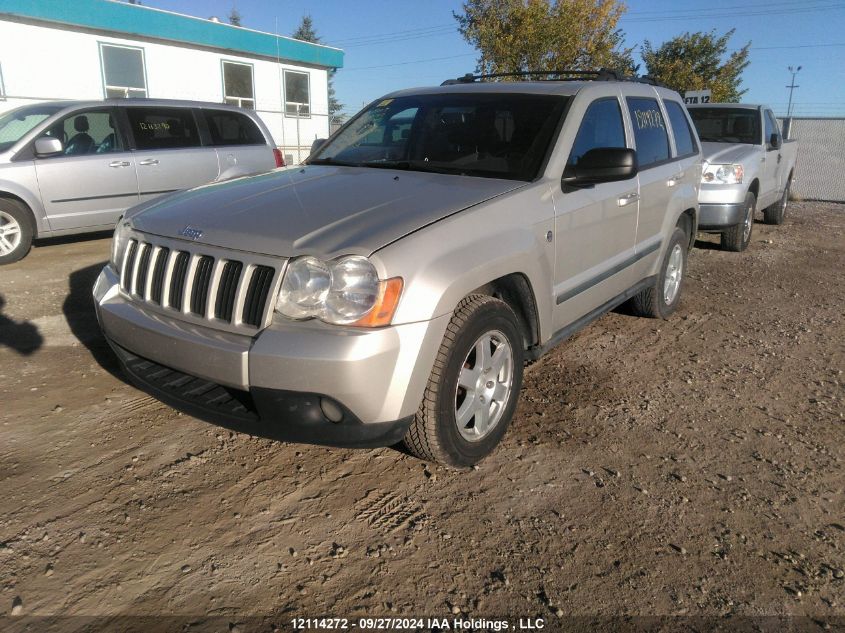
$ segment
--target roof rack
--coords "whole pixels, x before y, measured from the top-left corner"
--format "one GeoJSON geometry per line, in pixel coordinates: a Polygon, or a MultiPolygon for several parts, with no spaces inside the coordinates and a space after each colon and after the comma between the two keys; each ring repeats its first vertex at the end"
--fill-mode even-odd
{"type": "Polygon", "coordinates": [[[483,74],[476,75],[469,73],[455,79],[449,79],[442,82],[441,86],[468,84],[489,79],[497,79],[507,77],[520,77],[545,76],[541,81],[577,81],[581,80],[600,81],[628,81],[664,87],[662,83],[650,76],[627,76],[616,70],[602,68],[597,70],[571,70],[535,71],[525,71],[483,74]]]}

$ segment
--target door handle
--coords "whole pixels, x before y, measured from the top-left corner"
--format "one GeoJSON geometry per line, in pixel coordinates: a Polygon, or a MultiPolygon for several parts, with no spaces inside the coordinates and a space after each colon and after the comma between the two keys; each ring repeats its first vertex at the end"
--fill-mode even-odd
{"type": "Polygon", "coordinates": [[[780,163],[782,159],[782,155],[778,153],[777,162],[780,163]]]}
{"type": "Polygon", "coordinates": [[[617,201],[618,206],[623,207],[638,201],[640,197],[638,193],[630,193],[625,195],[618,198],[617,201]]]}
{"type": "Polygon", "coordinates": [[[114,168],[126,167],[130,166],[130,162],[126,161],[111,161],[113,162],[109,163],[109,167],[114,168]]]}
{"type": "Polygon", "coordinates": [[[160,160],[156,159],[145,159],[140,161],[139,160],[139,165],[149,166],[152,165],[158,165],[160,160]]]}

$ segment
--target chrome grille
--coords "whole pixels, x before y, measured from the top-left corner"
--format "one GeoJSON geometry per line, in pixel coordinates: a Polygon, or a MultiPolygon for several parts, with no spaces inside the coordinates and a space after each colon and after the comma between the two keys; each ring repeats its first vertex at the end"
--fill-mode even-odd
{"type": "Polygon", "coordinates": [[[268,258],[230,252],[214,247],[200,247],[203,252],[184,250],[184,244],[173,240],[169,246],[142,239],[131,239],[125,253],[121,277],[121,289],[135,300],[144,302],[166,314],[178,314],[180,318],[237,331],[258,329],[268,323],[272,307],[269,299],[280,274],[281,262],[268,266],[268,258]],[[245,258],[260,260],[246,263],[245,258]]]}

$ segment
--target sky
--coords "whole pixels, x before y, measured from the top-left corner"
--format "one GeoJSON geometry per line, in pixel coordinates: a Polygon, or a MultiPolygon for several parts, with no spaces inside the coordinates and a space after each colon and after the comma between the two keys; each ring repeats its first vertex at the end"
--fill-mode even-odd
{"type": "MultiPolygon", "coordinates": [[[[458,34],[452,11],[461,11],[461,0],[224,0],[143,0],[143,5],[201,17],[226,17],[234,4],[242,17],[242,26],[290,36],[304,15],[309,13],[323,42],[345,50],[345,67],[337,72],[334,87],[346,113],[352,114],[377,97],[394,90],[435,84],[474,71],[478,53],[458,34]]],[[[704,3],[692,0],[628,0],[627,11],[617,26],[624,31],[626,47],[635,46],[634,59],[640,63],[639,46],[647,39],[655,46],[681,33],[714,30],[720,35],[732,28],[737,29],[728,46],[734,50],[751,41],[750,64],[743,74],[744,102],[770,104],[778,115],[786,114],[791,76],[788,67],[802,67],[795,80],[793,114],[797,116],[845,116],[845,0],[744,0],[714,0],[704,3]]]]}

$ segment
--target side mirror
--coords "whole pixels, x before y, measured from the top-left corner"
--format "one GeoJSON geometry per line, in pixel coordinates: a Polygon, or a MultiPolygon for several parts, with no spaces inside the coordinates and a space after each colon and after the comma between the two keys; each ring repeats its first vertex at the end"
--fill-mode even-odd
{"type": "Polygon", "coordinates": [[[782,145],[782,140],[780,135],[776,133],[772,133],[770,137],[769,142],[770,146],[774,149],[779,149],[782,145]]]}
{"type": "Polygon", "coordinates": [[[321,139],[319,138],[314,140],[311,146],[310,155],[312,155],[322,147],[325,143],[327,139],[321,139]]]}
{"type": "Polygon", "coordinates": [[[40,157],[52,156],[63,153],[64,149],[62,141],[57,138],[46,136],[36,139],[34,147],[35,154],[40,157]]]}
{"type": "Polygon", "coordinates": [[[563,186],[575,187],[630,179],[638,173],[638,164],[636,151],[629,148],[595,148],[585,153],[578,161],[576,165],[566,167],[561,181],[563,186]]]}

